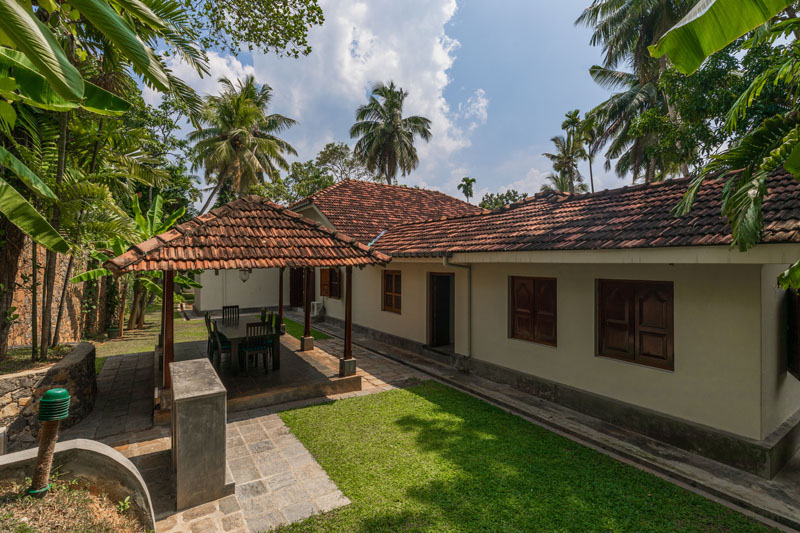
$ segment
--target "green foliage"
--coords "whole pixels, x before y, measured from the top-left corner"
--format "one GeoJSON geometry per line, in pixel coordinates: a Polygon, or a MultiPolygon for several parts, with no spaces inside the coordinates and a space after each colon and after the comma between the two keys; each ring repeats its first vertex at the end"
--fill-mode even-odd
{"type": "Polygon", "coordinates": [[[328,143],[318,154],[315,160],[315,164],[325,173],[332,175],[335,181],[337,182],[347,179],[355,179],[364,180],[373,179],[373,175],[369,171],[363,162],[352,152],[347,144],[343,143],[328,143]]]}
{"type": "Polygon", "coordinates": [[[207,49],[212,47],[235,53],[242,49],[274,52],[292,57],[309,54],[312,50],[307,40],[308,31],[315,25],[321,25],[324,19],[322,10],[317,0],[289,0],[278,2],[267,0],[234,0],[222,2],[211,0],[183,0],[183,4],[193,13],[191,24],[200,35],[201,42],[207,49]]]}
{"type": "Polygon", "coordinates": [[[415,137],[419,137],[427,142],[431,136],[431,120],[421,116],[402,117],[403,102],[408,94],[391,81],[387,84],[380,82],[373,86],[368,103],[359,107],[356,111],[356,122],[350,129],[350,138],[358,138],[354,150],[356,155],[366,166],[371,173],[376,174],[376,179],[382,180],[389,184],[395,183],[399,171],[404,176],[416,168],[419,162],[414,142],[415,137]]]}
{"type": "Polygon", "coordinates": [[[520,193],[513,189],[500,193],[489,193],[485,194],[479,204],[480,207],[491,210],[500,208],[506,205],[520,201],[526,198],[529,194],[525,193],[520,193]]]}
{"type": "Polygon", "coordinates": [[[468,201],[473,195],[473,187],[476,181],[476,179],[468,177],[464,177],[458,185],[458,189],[462,192],[468,201]]]}
{"type": "Polygon", "coordinates": [[[227,183],[236,194],[244,194],[256,185],[265,183],[265,178],[275,181],[279,176],[279,169],[288,170],[289,166],[284,154],[296,155],[295,148],[275,135],[295,125],[295,121],[280,114],[267,114],[272,97],[272,90],[267,84],[259,85],[251,74],[244,79],[234,82],[226,78],[219,80],[223,87],[221,94],[208,96],[201,122],[203,126],[189,134],[189,140],[194,143],[193,152],[194,169],[203,166],[207,183],[215,183],[216,187],[201,211],[205,212],[216,194],[227,183]]]}

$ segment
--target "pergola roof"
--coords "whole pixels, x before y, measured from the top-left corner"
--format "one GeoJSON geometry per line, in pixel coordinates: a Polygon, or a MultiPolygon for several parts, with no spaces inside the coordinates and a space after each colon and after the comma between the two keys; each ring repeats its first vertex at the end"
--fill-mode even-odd
{"type": "Polygon", "coordinates": [[[127,252],[105,263],[106,268],[118,274],[136,271],[214,269],[247,269],[256,268],[361,266],[387,263],[391,258],[352,238],[258,196],[249,196],[231,202],[137,245],[132,246],[127,252]]]}

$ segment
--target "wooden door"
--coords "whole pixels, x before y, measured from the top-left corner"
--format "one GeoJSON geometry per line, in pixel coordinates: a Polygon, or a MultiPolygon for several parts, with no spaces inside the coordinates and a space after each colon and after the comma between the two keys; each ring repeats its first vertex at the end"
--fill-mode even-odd
{"type": "Polygon", "coordinates": [[[453,343],[451,332],[451,325],[453,318],[453,313],[452,274],[432,274],[430,276],[430,346],[445,346],[453,343]]]}

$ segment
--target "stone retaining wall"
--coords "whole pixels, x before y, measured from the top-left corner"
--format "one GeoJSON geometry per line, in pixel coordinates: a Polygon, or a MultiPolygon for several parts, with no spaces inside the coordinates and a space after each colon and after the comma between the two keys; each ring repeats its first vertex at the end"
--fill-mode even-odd
{"type": "Polygon", "coordinates": [[[94,405],[97,389],[95,370],[95,347],[88,343],[80,343],[75,346],[71,352],[60,361],[48,367],[0,376],[0,427],[6,427],[10,451],[19,450],[35,446],[40,424],[37,419],[38,401],[48,389],[59,387],[67,388],[71,396],[69,417],[61,423],[63,428],[77,423],[90,413],[94,405]]]}

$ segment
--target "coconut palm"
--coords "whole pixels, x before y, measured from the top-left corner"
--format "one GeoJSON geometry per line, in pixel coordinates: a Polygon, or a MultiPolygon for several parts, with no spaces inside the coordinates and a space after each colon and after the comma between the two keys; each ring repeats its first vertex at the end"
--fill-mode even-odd
{"type": "Polygon", "coordinates": [[[593,177],[593,166],[594,160],[600,148],[600,140],[602,132],[598,126],[595,117],[588,113],[581,124],[581,132],[586,152],[586,158],[589,164],[589,172],[591,192],[595,192],[593,177]]]}
{"type": "MultiPolygon", "coordinates": [[[[632,134],[631,127],[640,116],[650,109],[656,108],[668,115],[673,123],[680,124],[680,118],[658,86],[658,82],[667,65],[666,61],[660,61],[649,55],[648,46],[652,45],[685,15],[693,3],[686,0],[594,0],[575,22],[593,28],[590,44],[602,46],[604,54],[604,64],[592,67],[590,72],[594,80],[605,88],[621,88],[622,92],[614,94],[590,113],[597,116],[597,125],[602,131],[597,149],[611,141],[612,145],[606,155],[608,169],[612,159],[623,158],[623,162],[616,165],[616,172],[621,176],[630,171],[634,172],[634,180],[643,174],[645,182],[654,181],[657,175],[663,176],[678,170],[674,164],[667,165],[650,154],[657,140],[655,134],[643,133],[632,134]],[[631,73],[618,70],[621,65],[630,65],[631,73]]],[[[679,161],[680,171],[688,175],[688,165],[679,161]]]]}
{"type": "Polygon", "coordinates": [[[431,120],[421,116],[402,117],[404,99],[409,94],[391,81],[387,84],[380,82],[374,85],[368,103],[359,107],[356,112],[356,122],[350,129],[350,138],[358,138],[354,151],[364,162],[369,170],[390,184],[395,182],[399,170],[405,176],[417,167],[419,162],[414,142],[415,137],[420,137],[427,142],[431,137],[431,120]]]}
{"type": "Polygon", "coordinates": [[[285,158],[285,154],[297,155],[295,149],[287,142],[275,135],[296,124],[294,120],[279,114],[268,114],[273,90],[267,84],[259,85],[251,74],[244,79],[233,82],[227,78],[221,78],[222,93],[206,97],[206,105],[201,118],[202,127],[190,133],[189,140],[194,142],[194,169],[204,166],[206,182],[216,184],[200,213],[206,211],[221,188],[226,185],[241,194],[268,178],[273,181],[279,177],[279,169],[288,170],[289,166],[285,158]]]}
{"type": "MultiPolygon", "coordinates": [[[[542,185],[540,191],[545,192],[549,191],[565,193],[570,192],[571,179],[564,171],[559,173],[551,173],[545,176],[546,183],[542,185]]],[[[587,188],[585,183],[578,183],[575,188],[575,191],[579,193],[584,193],[588,192],[587,188]]]]}
{"type": "MultiPolygon", "coordinates": [[[[583,178],[578,168],[578,164],[580,160],[585,159],[586,154],[579,136],[576,135],[577,129],[570,132],[566,136],[560,135],[550,138],[556,148],[553,153],[542,154],[552,162],[554,171],[568,180],[566,190],[571,193],[578,192],[585,192],[585,184],[583,184],[583,178]]],[[[569,121],[565,121],[565,125],[569,121]]]]}

